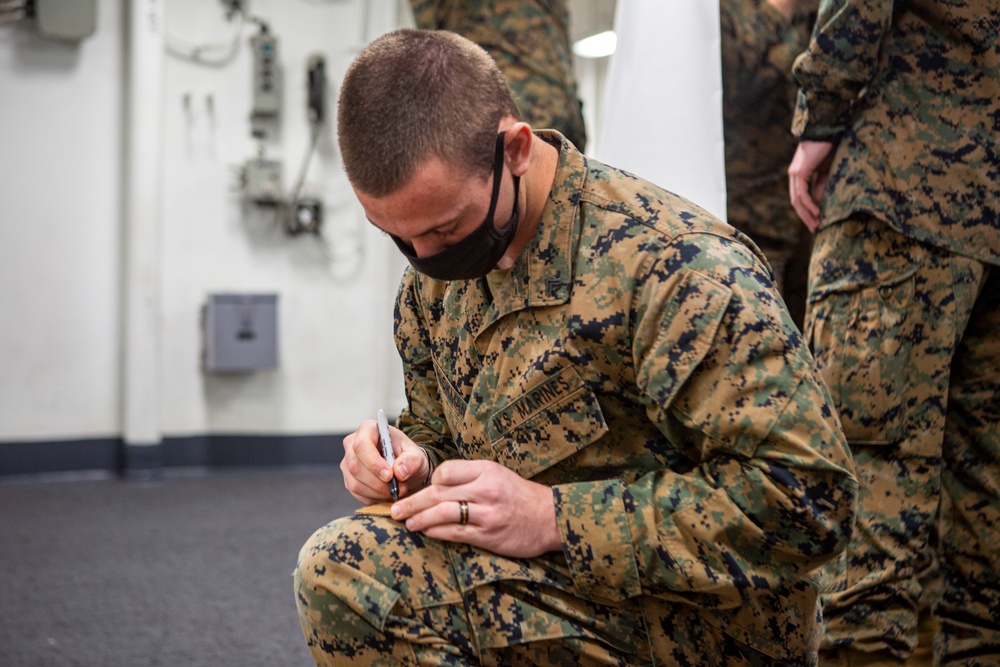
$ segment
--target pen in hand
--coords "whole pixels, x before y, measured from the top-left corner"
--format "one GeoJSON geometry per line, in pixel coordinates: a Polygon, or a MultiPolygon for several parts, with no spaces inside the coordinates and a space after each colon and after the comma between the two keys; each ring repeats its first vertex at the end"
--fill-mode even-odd
{"type": "MultiPolygon", "coordinates": [[[[379,409],[377,413],[377,422],[382,451],[384,457],[391,469],[394,463],[394,455],[388,423],[386,416],[383,410],[379,409]]],[[[389,482],[389,487],[393,501],[397,501],[399,496],[397,480],[393,477],[389,482]]]]}

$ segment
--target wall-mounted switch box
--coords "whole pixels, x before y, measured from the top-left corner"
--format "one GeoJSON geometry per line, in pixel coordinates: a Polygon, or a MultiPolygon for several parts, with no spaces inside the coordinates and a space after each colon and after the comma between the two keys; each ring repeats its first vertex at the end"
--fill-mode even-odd
{"type": "Polygon", "coordinates": [[[278,41],[275,35],[268,31],[266,27],[262,27],[261,31],[250,39],[253,57],[252,117],[274,117],[279,115],[281,110],[281,72],[278,60],[278,41]]]}
{"type": "Polygon", "coordinates": [[[245,197],[252,202],[264,206],[273,206],[279,204],[283,196],[282,171],[282,162],[261,158],[256,158],[247,161],[244,165],[242,171],[242,184],[245,197]]]}
{"type": "Polygon", "coordinates": [[[92,35],[96,29],[96,17],[97,13],[96,0],[35,0],[34,8],[39,34],[44,37],[53,39],[69,41],[79,41],[92,35]]]}
{"type": "Polygon", "coordinates": [[[278,368],[277,327],[278,294],[210,294],[204,308],[204,367],[207,372],[220,373],[245,373],[278,368]]]}

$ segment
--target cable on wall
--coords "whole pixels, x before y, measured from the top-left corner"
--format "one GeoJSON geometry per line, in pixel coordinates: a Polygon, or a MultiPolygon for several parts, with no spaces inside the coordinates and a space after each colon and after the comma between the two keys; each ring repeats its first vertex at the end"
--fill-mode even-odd
{"type": "Polygon", "coordinates": [[[15,22],[29,17],[29,13],[28,9],[27,0],[7,0],[0,3],[0,24],[15,22]]]}
{"type": "Polygon", "coordinates": [[[165,48],[170,55],[202,65],[214,67],[220,67],[229,64],[237,55],[246,19],[245,12],[241,5],[234,5],[227,13],[227,21],[232,22],[236,18],[231,36],[224,41],[199,43],[179,37],[166,28],[164,36],[165,48]]]}

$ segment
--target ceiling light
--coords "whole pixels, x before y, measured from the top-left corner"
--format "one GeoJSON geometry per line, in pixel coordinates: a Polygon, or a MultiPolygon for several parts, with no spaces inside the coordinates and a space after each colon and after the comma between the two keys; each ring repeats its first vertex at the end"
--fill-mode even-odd
{"type": "Polygon", "coordinates": [[[615,52],[617,41],[617,34],[613,31],[609,30],[588,37],[580,40],[573,44],[572,50],[577,56],[585,58],[599,58],[609,56],[615,52]]]}

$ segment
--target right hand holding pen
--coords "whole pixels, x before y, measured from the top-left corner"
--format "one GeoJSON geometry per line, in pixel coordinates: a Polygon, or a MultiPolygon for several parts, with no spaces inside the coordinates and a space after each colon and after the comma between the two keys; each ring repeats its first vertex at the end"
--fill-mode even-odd
{"type": "Polygon", "coordinates": [[[351,434],[344,438],[344,456],[340,465],[347,490],[358,500],[366,505],[370,505],[391,500],[388,482],[395,476],[401,498],[423,487],[428,471],[428,459],[423,450],[398,429],[389,426],[396,460],[391,469],[381,452],[378,430],[376,420],[366,420],[351,434]]]}

